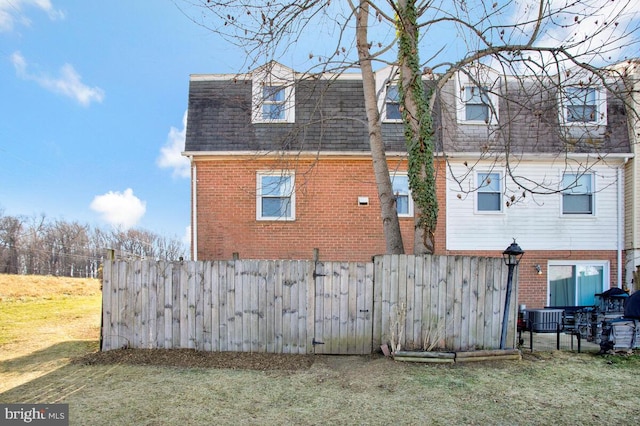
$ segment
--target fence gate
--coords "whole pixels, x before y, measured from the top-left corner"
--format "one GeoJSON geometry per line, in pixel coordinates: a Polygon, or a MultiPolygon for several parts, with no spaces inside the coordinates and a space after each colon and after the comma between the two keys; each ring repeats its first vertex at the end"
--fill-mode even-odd
{"type": "Polygon", "coordinates": [[[314,274],[315,290],[314,307],[309,307],[309,312],[314,312],[314,333],[312,343],[316,354],[368,354],[372,353],[373,327],[373,263],[339,262],[316,262],[314,274]]]}

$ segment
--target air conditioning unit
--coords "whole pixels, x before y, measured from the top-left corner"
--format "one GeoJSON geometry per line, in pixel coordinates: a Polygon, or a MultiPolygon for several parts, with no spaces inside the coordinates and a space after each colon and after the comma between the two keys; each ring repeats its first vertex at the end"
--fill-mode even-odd
{"type": "Polygon", "coordinates": [[[527,310],[529,324],[531,331],[540,333],[557,332],[558,327],[562,327],[562,321],[563,309],[539,309],[535,310],[527,310]]]}

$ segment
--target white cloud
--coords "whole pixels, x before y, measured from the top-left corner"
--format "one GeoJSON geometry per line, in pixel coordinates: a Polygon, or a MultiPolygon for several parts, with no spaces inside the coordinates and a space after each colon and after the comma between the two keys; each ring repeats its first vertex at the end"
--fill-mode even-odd
{"type": "Polygon", "coordinates": [[[31,23],[30,19],[25,15],[23,9],[29,7],[34,7],[42,11],[46,12],[51,20],[64,19],[65,15],[63,11],[54,8],[50,0],[0,0],[0,32],[8,32],[12,31],[17,23],[27,26],[31,23]]]}
{"type": "Polygon", "coordinates": [[[110,191],[105,194],[96,196],[90,204],[90,208],[100,214],[102,219],[113,226],[128,229],[136,225],[146,212],[146,203],[135,196],[132,189],[128,188],[123,193],[110,191]]]}
{"type": "MultiPolygon", "coordinates": [[[[580,62],[589,62],[596,66],[603,58],[606,62],[623,60],[627,55],[636,56],[638,47],[633,36],[640,20],[640,1],[620,2],[594,0],[574,2],[569,3],[565,0],[550,0],[546,7],[546,13],[553,14],[553,18],[542,30],[542,35],[535,46],[557,47],[562,46],[567,49],[569,53],[578,57],[580,62]]],[[[522,32],[522,43],[532,33],[536,16],[538,12],[537,3],[533,5],[529,2],[518,2],[516,6],[515,12],[512,18],[515,22],[529,22],[518,27],[522,32]]],[[[542,56],[548,64],[551,58],[550,54],[543,54],[542,56]]]]}
{"type": "Polygon", "coordinates": [[[166,143],[160,150],[160,155],[157,159],[157,165],[161,168],[167,168],[174,169],[172,173],[174,177],[178,177],[189,178],[191,169],[189,160],[180,154],[184,149],[186,132],[187,112],[185,111],[182,122],[182,129],[171,127],[169,131],[166,143]]]}
{"type": "Polygon", "coordinates": [[[23,79],[34,81],[47,90],[70,98],[84,106],[88,106],[93,102],[102,102],[105,95],[103,90],[98,87],[90,87],[86,85],[81,81],[81,77],[76,71],[73,66],[69,64],[65,64],[61,67],[59,76],[55,78],[43,73],[32,73],[27,70],[28,64],[25,58],[20,52],[16,51],[11,56],[11,60],[18,76],[23,79]]]}

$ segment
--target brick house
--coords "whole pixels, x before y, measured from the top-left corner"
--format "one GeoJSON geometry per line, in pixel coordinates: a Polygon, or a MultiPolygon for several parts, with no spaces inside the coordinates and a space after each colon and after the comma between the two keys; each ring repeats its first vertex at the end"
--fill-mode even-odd
{"type": "MultiPolygon", "coordinates": [[[[624,167],[632,156],[624,102],[603,87],[582,85],[576,80],[567,81],[566,88],[541,90],[541,81],[502,77],[489,68],[481,67],[455,75],[437,93],[435,120],[437,191],[440,209],[435,248],[437,254],[499,256],[515,237],[526,253],[520,266],[519,302],[531,307],[588,304],[594,293],[621,284],[624,255],[624,167]]],[[[358,73],[337,75],[302,75],[275,62],[244,75],[191,75],[185,153],[192,163],[192,256],[199,260],[240,258],[366,261],[385,250],[377,191],[370,156],[361,77],[358,73]]],[[[378,70],[379,104],[388,163],[393,182],[406,253],[413,252],[414,211],[406,176],[406,153],[392,68],[378,70]]]]}

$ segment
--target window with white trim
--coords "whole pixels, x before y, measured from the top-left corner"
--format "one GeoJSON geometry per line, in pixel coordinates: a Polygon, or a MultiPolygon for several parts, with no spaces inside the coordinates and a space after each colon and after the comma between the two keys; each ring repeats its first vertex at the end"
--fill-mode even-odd
{"type": "Polygon", "coordinates": [[[470,86],[464,86],[464,92],[463,99],[465,110],[465,121],[476,121],[488,123],[490,118],[490,112],[488,92],[486,87],[470,86]]]}
{"type": "Polygon", "coordinates": [[[295,219],[295,174],[287,172],[261,172],[257,174],[257,220],[278,220],[289,221],[295,219]]]}
{"type": "Polygon", "coordinates": [[[564,124],[569,125],[581,124],[586,125],[605,125],[607,120],[606,111],[606,91],[597,87],[585,86],[565,86],[562,91],[562,119],[564,124]]]}
{"type": "Polygon", "coordinates": [[[262,107],[262,120],[264,121],[285,120],[286,105],[285,88],[281,86],[267,86],[263,86],[262,107]]]}
{"type": "Polygon", "coordinates": [[[402,117],[400,109],[400,98],[399,89],[397,85],[389,85],[387,87],[385,99],[385,110],[384,114],[385,120],[383,121],[401,121],[402,117]]]}
{"type": "Polygon", "coordinates": [[[502,212],[502,177],[500,172],[477,172],[476,177],[477,190],[476,195],[476,211],[484,213],[489,212],[502,212]]]}
{"type": "Polygon", "coordinates": [[[408,175],[405,173],[396,173],[391,176],[393,191],[395,196],[397,213],[399,217],[413,217],[413,202],[409,188],[409,184],[408,175]]]}
{"type": "Polygon", "coordinates": [[[562,214],[567,215],[594,215],[593,175],[589,173],[579,174],[572,174],[568,173],[563,175],[562,182],[562,214]]]}
{"type": "Polygon", "coordinates": [[[480,64],[458,72],[455,78],[456,118],[458,123],[462,124],[477,125],[498,125],[499,106],[500,76],[495,70],[480,64]]]}
{"type": "Polygon", "coordinates": [[[295,123],[295,76],[293,70],[276,63],[272,63],[258,69],[252,74],[252,123],[295,123]]]}
{"type": "Polygon", "coordinates": [[[609,263],[606,261],[549,261],[548,270],[548,296],[549,294],[548,306],[591,306],[595,305],[595,294],[599,294],[609,288],[609,263]]]}

